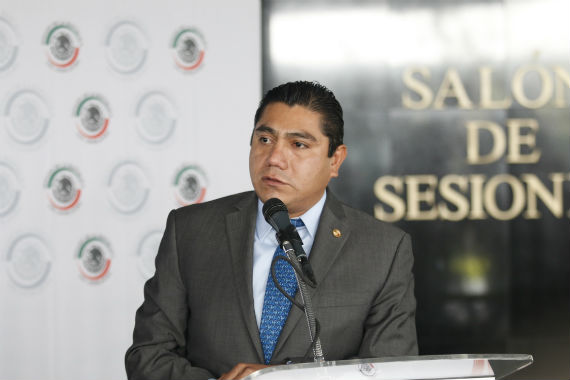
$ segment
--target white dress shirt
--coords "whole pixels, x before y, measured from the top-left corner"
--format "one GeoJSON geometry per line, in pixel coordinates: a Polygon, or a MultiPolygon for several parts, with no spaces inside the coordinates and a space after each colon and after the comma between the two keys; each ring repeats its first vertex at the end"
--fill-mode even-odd
{"type": "MultiPolygon", "coordinates": [[[[266,286],[269,274],[270,267],[278,242],[276,238],[276,232],[265,219],[262,212],[263,203],[258,200],[258,206],[254,241],[253,258],[253,280],[252,278],[254,306],[255,314],[258,328],[260,325],[266,286]]],[[[297,228],[299,234],[303,242],[303,249],[309,257],[314,240],[320,218],[326,198],[326,190],[320,200],[304,214],[300,216],[305,226],[297,228]]]]}

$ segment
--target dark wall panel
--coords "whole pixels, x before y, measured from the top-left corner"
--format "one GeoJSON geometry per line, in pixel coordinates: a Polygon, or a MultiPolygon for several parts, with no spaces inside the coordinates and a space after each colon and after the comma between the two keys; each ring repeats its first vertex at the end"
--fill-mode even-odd
{"type": "Polygon", "coordinates": [[[570,374],[570,242],[569,237],[570,167],[570,58],[567,21],[570,6],[567,1],[403,1],[263,1],[264,52],[264,90],[289,80],[317,80],[333,90],[345,110],[345,139],[349,153],[338,180],[334,180],[330,188],[346,202],[373,215],[396,224],[412,234],[415,256],[418,336],[421,354],[472,353],[527,353],[535,356],[535,363],[515,377],[533,379],[567,379],[570,374]]]}

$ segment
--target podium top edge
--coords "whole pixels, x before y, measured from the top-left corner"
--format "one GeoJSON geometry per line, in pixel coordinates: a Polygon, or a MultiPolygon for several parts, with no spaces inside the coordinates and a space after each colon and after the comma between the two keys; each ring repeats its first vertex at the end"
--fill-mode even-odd
{"type": "MultiPolygon", "coordinates": [[[[359,358],[344,360],[330,361],[326,361],[318,363],[313,362],[299,363],[295,363],[291,365],[283,365],[275,367],[264,368],[249,375],[246,379],[253,379],[259,376],[276,370],[303,369],[307,369],[321,367],[333,367],[355,365],[381,363],[412,362],[423,362],[441,360],[486,360],[490,362],[517,362],[521,363],[519,369],[530,365],[533,361],[532,355],[526,354],[454,354],[450,355],[431,355],[409,356],[399,356],[375,358],[359,358]]],[[[496,377],[501,378],[509,373],[496,377]]]]}
{"type": "Polygon", "coordinates": [[[528,354],[453,354],[449,355],[430,355],[408,356],[398,356],[390,357],[372,358],[352,359],[348,360],[336,361],[337,365],[341,363],[351,364],[361,362],[384,362],[407,361],[439,360],[477,359],[496,360],[503,360],[524,361],[528,360],[533,361],[532,355],[528,354]]]}
{"type": "MultiPolygon", "coordinates": [[[[528,354],[453,354],[449,355],[430,355],[408,356],[396,356],[373,358],[358,358],[345,360],[329,361],[322,362],[323,366],[332,365],[337,365],[365,363],[399,362],[404,361],[417,361],[440,360],[451,360],[470,359],[474,360],[481,359],[491,360],[528,361],[533,361],[532,355],[528,354]]],[[[314,362],[308,362],[306,363],[297,363],[301,365],[305,364],[310,365],[314,365],[314,362]]]]}

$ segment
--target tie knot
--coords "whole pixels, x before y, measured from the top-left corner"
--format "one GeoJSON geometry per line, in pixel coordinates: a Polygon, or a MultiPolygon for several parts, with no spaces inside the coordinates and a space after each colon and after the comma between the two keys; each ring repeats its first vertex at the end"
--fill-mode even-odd
{"type": "Polygon", "coordinates": [[[305,226],[301,218],[295,218],[297,219],[292,219],[290,220],[292,225],[296,227],[296,228],[305,226]]]}

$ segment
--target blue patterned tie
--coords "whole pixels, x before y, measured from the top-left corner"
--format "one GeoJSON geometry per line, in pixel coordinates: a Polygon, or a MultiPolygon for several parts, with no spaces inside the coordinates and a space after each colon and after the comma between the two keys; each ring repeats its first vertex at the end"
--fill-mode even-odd
{"type": "MultiPolygon", "coordinates": [[[[270,270],[266,287],[260,325],[260,335],[263,351],[265,364],[269,364],[279,337],[291,307],[291,302],[276,288],[270,270]]],[[[283,289],[293,298],[297,289],[297,284],[293,268],[285,260],[278,260],[275,264],[275,272],[277,280],[283,289]]],[[[292,219],[291,222],[296,228],[305,226],[301,219],[292,219]]],[[[278,246],[273,257],[280,255],[286,256],[282,248],[278,246]]]]}

